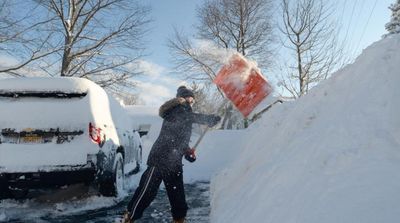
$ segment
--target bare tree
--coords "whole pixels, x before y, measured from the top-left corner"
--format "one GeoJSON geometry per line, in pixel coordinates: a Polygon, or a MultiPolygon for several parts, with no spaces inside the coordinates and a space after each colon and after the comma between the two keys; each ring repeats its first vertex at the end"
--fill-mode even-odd
{"type": "Polygon", "coordinates": [[[136,73],[126,65],[133,62],[142,56],[143,44],[140,40],[145,32],[145,25],[151,21],[147,18],[150,8],[140,5],[137,1],[121,0],[48,0],[39,2],[48,9],[50,13],[57,17],[59,26],[55,25],[58,29],[59,37],[63,37],[63,48],[61,56],[61,65],[60,76],[76,76],[89,78],[95,81],[102,86],[107,86],[122,82],[128,79],[136,73]]]}
{"type": "MultiPolygon", "coordinates": [[[[121,84],[125,85],[132,83],[129,79],[137,73],[134,68],[135,61],[143,55],[144,49],[143,37],[147,31],[146,26],[150,21],[149,16],[150,8],[134,0],[31,0],[25,1],[25,5],[29,5],[36,9],[35,15],[41,16],[47,22],[38,24],[31,17],[26,21],[33,27],[36,32],[32,33],[21,32],[22,34],[31,36],[39,39],[31,42],[36,43],[38,47],[32,49],[32,57],[27,61],[38,60],[35,66],[51,76],[72,76],[88,78],[105,87],[121,84]]],[[[14,70],[26,67],[27,63],[21,63],[20,66],[13,67],[14,70]]],[[[19,52],[26,49],[25,45],[14,51],[19,52]]],[[[6,45],[9,46],[15,43],[15,38],[6,45]]]]}
{"type": "Polygon", "coordinates": [[[285,47],[291,51],[295,62],[291,64],[285,64],[286,70],[281,77],[281,84],[295,99],[307,93],[311,87],[315,86],[320,81],[327,78],[334,68],[340,63],[341,59],[342,48],[336,37],[335,25],[330,19],[332,12],[332,7],[327,4],[324,0],[300,0],[298,1],[282,0],[282,13],[283,25],[280,29],[284,37],[283,43],[285,47]]]}
{"type": "Polygon", "coordinates": [[[15,1],[2,1],[0,4],[0,53],[3,57],[7,57],[15,63],[9,65],[5,61],[0,67],[0,74],[15,76],[25,76],[19,72],[19,71],[26,66],[55,52],[60,49],[49,45],[47,41],[53,33],[46,33],[46,35],[38,35],[41,26],[42,27],[54,20],[54,17],[43,18],[42,16],[37,16],[38,8],[30,4],[26,5],[24,1],[13,0],[15,1]]]}
{"type": "MultiPolygon", "coordinates": [[[[196,41],[209,44],[201,49],[196,48],[195,44],[187,36],[175,31],[175,36],[169,40],[168,44],[172,52],[177,71],[185,74],[185,77],[191,80],[211,82],[215,77],[216,73],[227,56],[234,52],[238,52],[257,61],[261,67],[268,64],[271,54],[269,46],[272,41],[272,32],[270,10],[272,4],[270,0],[208,0],[202,6],[198,8],[199,25],[197,27],[197,34],[195,37],[196,41]]],[[[223,122],[227,128],[232,128],[233,124],[231,117],[233,110],[230,104],[225,110],[223,122]]]]}
{"type": "Polygon", "coordinates": [[[272,5],[271,1],[263,0],[219,0],[215,1],[209,1],[202,7],[198,9],[198,15],[200,19],[200,24],[198,27],[198,38],[211,40],[221,48],[230,48],[235,50],[245,56],[250,56],[262,65],[266,65],[271,54],[268,46],[272,41],[272,31],[270,15],[270,8],[272,5]]]}
{"type": "MultiPolygon", "coordinates": [[[[217,97],[219,93],[215,91],[215,89],[211,83],[205,84],[206,83],[199,84],[193,81],[190,87],[193,91],[195,96],[195,102],[192,109],[196,112],[205,113],[219,113],[219,114],[224,112],[221,106],[225,103],[223,98],[217,97]]],[[[244,128],[243,118],[239,113],[235,113],[231,118],[235,124],[234,128],[244,128]]],[[[199,133],[205,130],[205,126],[200,125],[196,125],[195,130],[199,133]]]]}
{"type": "Polygon", "coordinates": [[[190,86],[195,96],[195,102],[193,106],[193,110],[197,112],[204,113],[214,113],[218,108],[220,103],[217,103],[220,101],[215,101],[215,97],[212,95],[217,93],[216,92],[212,92],[211,93],[212,89],[210,84],[201,84],[201,85],[195,82],[193,82],[190,86]]]}
{"type": "Polygon", "coordinates": [[[389,6],[389,8],[392,12],[391,19],[385,26],[385,27],[388,32],[389,33],[385,35],[385,37],[391,35],[389,34],[393,34],[400,33],[400,0],[397,0],[397,1],[389,6]]]}

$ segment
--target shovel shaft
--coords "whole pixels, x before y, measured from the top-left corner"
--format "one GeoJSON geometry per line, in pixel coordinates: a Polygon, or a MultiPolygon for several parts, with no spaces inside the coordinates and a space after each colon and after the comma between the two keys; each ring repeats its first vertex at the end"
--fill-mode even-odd
{"type": "MultiPolygon", "coordinates": [[[[195,150],[196,150],[198,145],[199,145],[202,140],[207,132],[211,129],[210,128],[208,125],[204,131],[203,131],[193,147],[191,148],[195,150]]],[[[226,98],[220,107],[219,107],[217,111],[221,110],[225,105],[225,104],[229,102],[226,98]]]]}
{"type": "Polygon", "coordinates": [[[196,150],[197,146],[199,145],[203,138],[210,128],[207,126],[206,128],[202,133],[196,142],[192,149],[196,150]]]}

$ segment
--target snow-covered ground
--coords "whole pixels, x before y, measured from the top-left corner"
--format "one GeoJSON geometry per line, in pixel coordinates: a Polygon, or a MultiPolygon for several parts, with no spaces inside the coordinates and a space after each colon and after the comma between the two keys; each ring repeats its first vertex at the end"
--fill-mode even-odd
{"type": "MultiPolygon", "coordinates": [[[[315,88],[306,96],[294,102],[276,105],[257,122],[247,129],[241,138],[244,142],[237,159],[227,168],[212,179],[211,218],[212,223],[256,222],[281,223],[297,222],[312,223],[396,222],[400,221],[400,90],[400,50],[400,34],[378,41],[364,51],[353,64],[349,65],[315,88]]],[[[236,147],[232,142],[229,147],[236,147]]]]}

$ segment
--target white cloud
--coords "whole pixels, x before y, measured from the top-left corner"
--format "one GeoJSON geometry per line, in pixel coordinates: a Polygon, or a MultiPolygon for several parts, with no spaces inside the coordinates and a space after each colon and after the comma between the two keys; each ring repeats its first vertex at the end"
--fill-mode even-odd
{"type": "Polygon", "coordinates": [[[187,85],[187,83],[181,80],[175,79],[168,76],[164,77],[160,76],[157,80],[144,80],[138,81],[137,89],[139,93],[139,97],[141,101],[143,101],[145,105],[159,106],[166,101],[176,96],[176,89],[181,85],[187,85]]]}
{"type": "Polygon", "coordinates": [[[8,68],[16,65],[20,62],[14,57],[9,55],[4,54],[0,54],[0,68],[8,68]]]}
{"type": "Polygon", "coordinates": [[[152,78],[156,78],[158,77],[163,73],[164,73],[168,72],[166,68],[160,65],[153,63],[149,61],[143,60],[139,60],[134,63],[129,64],[126,66],[130,69],[133,69],[137,71],[138,72],[142,72],[145,73],[143,74],[152,78]]]}
{"type": "Polygon", "coordinates": [[[139,98],[145,105],[160,106],[166,101],[176,96],[176,90],[179,86],[184,85],[188,86],[186,82],[184,81],[168,77],[164,78],[160,78],[155,81],[143,80],[145,81],[138,81],[137,89],[139,92],[139,98]]]}
{"type": "Polygon", "coordinates": [[[186,82],[178,79],[173,76],[170,72],[168,68],[162,66],[157,64],[150,61],[140,60],[135,63],[129,64],[128,68],[145,73],[142,75],[138,76],[134,79],[137,83],[137,91],[139,95],[139,99],[146,105],[158,106],[165,102],[165,101],[175,97],[176,89],[181,85],[185,85],[186,82]]]}
{"type": "Polygon", "coordinates": [[[162,104],[165,101],[173,97],[174,97],[175,92],[174,91],[171,87],[164,85],[161,83],[155,83],[150,81],[148,82],[138,82],[139,98],[147,105],[151,105],[158,106],[162,104]]]}
{"type": "MultiPolygon", "coordinates": [[[[23,75],[21,76],[32,77],[43,77],[49,76],[46,72],[40,69],[38,65],[39,64],[32,63],[27,65],[17,70],[16,73],[23,75]]],[[[0,54],[0,69],[15,67],[21,63],[18,59],[10,55],[4,54],[0,54]]],[[[40,63],[40,61],[36,61],[36,63],[40,63]]],[[[3,76],[7,77],[9,76],[5,75],[3,76]]],[[[12,77],[11,75],[8,77],[12,77]]],[[[57,71],[53,72],[56,73],[57,71]]]]}

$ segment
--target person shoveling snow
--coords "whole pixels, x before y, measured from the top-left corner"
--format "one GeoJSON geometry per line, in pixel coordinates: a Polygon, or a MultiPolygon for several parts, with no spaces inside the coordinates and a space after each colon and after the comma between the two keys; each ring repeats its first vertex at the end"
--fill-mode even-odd
{"type": "Polygon", "coordinates": [[[161,182],[165,182],[164,183],[170,203],[174,223],[183,223],[185,219],[188,208],[185,196],[182,171],[182,158],[184,157],[190,162],[196,161],[195,150],[190,148],[189,143],[192,131],[192,124],[195,123],[206,125],[210,127],[214,126],[222,119],[216,115],[210,115],[195,113],[191,110],[194,102],[194,95],[192,91],[184,86],[178,87],[176,98],[169,100],[162,105],[159,110],[159,114],[163,119],[162,127],[159,136],[153,145],[149,155],[147,163],[148,167],[141,177],[139,185],[132,198],[123,217],[122,223],[131,223],[142,217],[144,211],[151,203],[155,198],[161,182]]]}
{"type": "MultiPolygon", "coordinates": [[[[154,200],[161,182],[164,182],[170,202],[172,215],[175,223],[183,223],[185,219],[188,208],[186,202],[183,183],[182,168],[182,157],[185,157],[190,163],[196,160],[195,153],[195,149],[206,132],[208,127],[192,149],[189,146],[192,124],[195,123],[207,125],[211,127],[217,124],[221,118],[215,115],[193,114],[191,106],[194,102],[194,95],[192,91],[183,86],[178,88],[176,98],[172,99],[160,107],[160,116],[164,119],[160,133],[150,152],[147,163],[148,167],[142,176],[139,185],[128,205],[128,208],[123,218],[123,223],[131,223],[142,217],[143,212],[150,204],[154,200]]],[[[266,97],[272,92],[272,88],[266,80],[261,74],[255,63],[247,60],[239,54],[235,54],[229,59],[229,63],[224,65],[213,82],[223,91],[227,97],[246,118],[256,106],[266,97]]]]}

